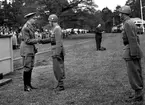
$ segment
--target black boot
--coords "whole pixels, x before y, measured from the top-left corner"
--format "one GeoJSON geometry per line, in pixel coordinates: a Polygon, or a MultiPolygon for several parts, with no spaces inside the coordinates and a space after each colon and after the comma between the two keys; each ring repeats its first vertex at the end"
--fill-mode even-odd
{"type": "Polygon", "coordinates": [[[32,86],[31,84],[31,80],[32,70],[28,72],[28,78],[29,76],[28,80],[29,78],[28,82],[28,86],[32,89],[37,89],[37,88],[32,86]]]}
{"type": "Polygon", "coordinates": [[[141,90],[136,90],[134,95],[132,96],[134,97],[128,97],[130,98],[126,99],[126,102],[143,102],[144,97],[143,96],[143,91],[141,90]]]}
{"type": "Polygon", "coordinates": [[[28,72],[25,72],[24,70],[23,75],[24,87],[24,91],[31,91],[31,90],[28,85],[28,72]]]}
{"type": "Polygon", "coordinates": [[[57,87],[53,90],[57,91],[61,91],[65,90],[63,81],[61,80],[62,81],[58,81],[58,84],[57,87]]]}

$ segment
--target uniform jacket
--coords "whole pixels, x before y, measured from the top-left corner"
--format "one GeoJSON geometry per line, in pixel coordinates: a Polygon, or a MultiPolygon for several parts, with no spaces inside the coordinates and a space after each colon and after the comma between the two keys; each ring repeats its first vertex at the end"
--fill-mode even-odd
{"type": "Polygon", "coordinates": [[[36,47],[35,46],[35,45],[37,42],[36,38],[35,40],[34,28],[29,22],[28,20],[27,24],[26,22],[21,31],[22,35],[21,40],[22,38],[22,41],[20,47],[20,55],[23,56],[34,56],[37,51],[36,47]]]}
{"type": "Polygon", "coordinates": [[[41,40],[43,44],[47,43],[51,43],[51,44],[52,48],[51,46],[52,50],[52,56],[59,56],[63,51],[63,55],[65,55],[63,46],[62,31],[60,26],[58,25],[57,25],[51,29],[51,37],[50,35],[51,39],[45,39],[41,40]]]}
{"type": "Polygon", "coordinates": [[[123,56],[123,58],[127,60],[128,58],[128,60],[134,58],[142,58],[143,54],[140,48],[139,44],[139,40],[137,34],[137,28],[133,21],[128,17],[126,17],[124,23],[123,37],[121,38],[123,38],[123,42],[125,46],[123,56]]]}
{"type": "Polygon", "coordinates": [[[97,27],[95,31],[95,38],[102,38],[102,31],[101,27],[97,27]]]}

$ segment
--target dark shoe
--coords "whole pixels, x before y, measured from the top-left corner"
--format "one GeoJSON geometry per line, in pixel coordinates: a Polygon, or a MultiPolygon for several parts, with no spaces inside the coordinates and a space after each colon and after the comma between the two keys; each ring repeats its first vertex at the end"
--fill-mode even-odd
{"type": "Polygon", "coordinates": [[[103,51],[107,49],[103,47],[102,47],[101,46],[100,51],[103,51]]]}
{"type": "Polygon", "coordinates": [[[64,74],[62,77],[62,79],[65,79],[66,78],[64,74]]]}
{"type": "Polygon", "coordinates": [[[142,102],[143,100],[143,96],[139,96],[141,97],[137,97],[129,98],[126,100],[124,101],[129,102],[142,102]]]}
{"type": "Polygon", "coordinates": [[[133,94],[131,95],[127,98],[131,99],[135,97],[135,95],[133,94]]]}
{"type": "Polygon", "coordinates": [[[33,85],[30,85],[28,86],[32,89],[36,89],[38,88],[31,86],[33,85]]]}
{"type": "Polygon", "coordinates": [[[59,86],[57,84],[57,86],[52,89],[57,89],[59,86]]]}
{"type": "Polygon", "coordinates": [[[28,92],[32,90],[27,86],[24,86],[24,91],[28,91],[28,92]]]}
{"type": "Polygon", "coordinates": [[[133,98],[133,100],[131,101],[136,102],[143,102],[143,96],[139,96],[141,97],[133,98]]]}
{"type": "Polygon", "coordinates": [[[61,86],[60,88],[59,86],[59,91],[61,91],[65,90],[64,87],[65,86],[61,86]]]}
{"type": "Polygon", "coordinates": [[[31,79],[32,71],[29,71],[28,74],[28,78],[27,76],[28,80],[28,86],[32,89],[37,89],[37,88],[32,86],[31,83],[31,79]]]}
{"type": "Polygon", "coordinates": [[[57,91],[61,91],[65,90],[64,87],[65,86],[59,86],[53,90],[57,91]]]}
{"type": "Polygon", "coordinates": [[[24,91],[31,91],[30,87],[28,85],[28,72],[26,72],[24,71],[23,75],[24,87],[24,91]]]}

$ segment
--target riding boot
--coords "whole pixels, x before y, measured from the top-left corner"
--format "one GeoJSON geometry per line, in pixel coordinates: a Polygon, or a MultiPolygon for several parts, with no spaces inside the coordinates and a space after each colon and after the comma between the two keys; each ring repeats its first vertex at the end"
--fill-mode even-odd
{"type": "Polygon", "coordinates": [[[30,91],[31,90],[28,85],[28,72],[25,72],[24,70],[23,75],[24,87],[24,91],[30,91]]]}
{"type": "Polygon", "coordinates": [[[58,84],[56,88],[53,89],[56,91],[60,91],[65,90],[63,80],[59,80],[61,81],[58,81],[58,84]]]}
{"type": "Polygon", "coordinates": [[[31,89],[37,89],[37,88],[32,86],[31,83],[32,70],[31,69],[28,73],[28,84],[31,89]]]}

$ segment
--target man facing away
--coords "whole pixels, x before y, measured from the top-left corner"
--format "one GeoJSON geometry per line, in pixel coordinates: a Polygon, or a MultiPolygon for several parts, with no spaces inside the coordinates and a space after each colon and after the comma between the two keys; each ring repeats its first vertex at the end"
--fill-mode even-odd
{"type": "Polygon", "coordinates": [[[102,25],[100,24],[98,24],[97,28],[96,26],[95,34],[95,38],[97,51],[101,50],[100,51],[106,50],[106,48],[102,47],[101,48],[102,36],[102,28],[101,30],[102,25]]]}

